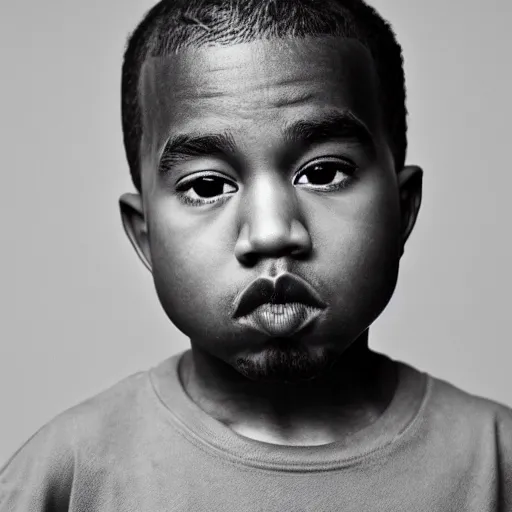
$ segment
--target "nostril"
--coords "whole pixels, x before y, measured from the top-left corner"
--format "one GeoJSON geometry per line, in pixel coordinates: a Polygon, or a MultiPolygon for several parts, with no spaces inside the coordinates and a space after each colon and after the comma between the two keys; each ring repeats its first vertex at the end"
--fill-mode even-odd
{"type": "Polygon", "coordinates": [[[309,256],[311,252],[311,246],[308,246],[307,248],[300,246],[295,247],[290,253],[295,259],[307,259],[309,256]]]}
{"type": "Polygon", "coordinates": [[[297,220],[294,220],[291,226],[290,241],[293,247],[292,250],[292,255],[297,258],[303,258],[307,257],[311,254],[313,247],[313,242],[309,232],[305,225],[301,222],[297,220]]]}
{"type": "Polygon", "coordinates": [[[273,258],[292,257],[298,259],[303,259],[309,256],[312,249],[312,242],[309,233],[302,223],[295,220],[286,226],[282,225],[277,230],[275,225],[271,226],[265,223],[254,224],[250,226],[246,225],[242,228],[235,247],[235,255],[244,265],[254,265],[260,258],[273,258]]]}
{"type": "Polygon", "coordinates": [[[257,254],[255,253],[243,253],[245,254],[237,255],[237,258],[241,264],[247,267],[251,268],[257,265],[259,258],[257,254]]]}
{"type": "Polygon", "coordinates": [[[253,267],[257,265],[257,263],[263,259],[273,259],[277,260],[285,258],[291,258],[299,260],[308,259],[310,252],[300,247],[295,247],[287,246],[272,251],[268,250],[257,250],[255,249],[242,252],[237,254],[237,258],[244,266],[253,267]]]}

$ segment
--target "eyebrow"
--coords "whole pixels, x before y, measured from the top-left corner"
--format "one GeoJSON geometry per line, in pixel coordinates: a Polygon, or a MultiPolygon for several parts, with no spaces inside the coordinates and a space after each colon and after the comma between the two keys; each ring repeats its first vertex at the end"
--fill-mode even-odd
{"type": "Polygon", "coordinates": [[[236,145],[232,136],[229,132],[217,134],[180,134],[170,138],[167,142],[161,156],[159,166],[159,172],[165,174],[167,166],[171,166],[187,158],[211,156],[220,155],[225,156],[230,155],[234,155],[236,151],[236,145]]]}
{"type": "Polygon", "coordinates": [[[287,142],[296,145],[312,145],[338,139],[350,141],[365,146],[374,146],[374,140],[372,134],[365,124],[349,111],[338,111],[325,114],[317,120],[302,120],[285,127],[284,134],[287,142]]]}
{"type": "MultiPolygon", "coordinates": [[[[374,147],[373,137],[366,125],[351,113],[343,111],[337,111],[328,113],[315,120],[300,120],[284,127],[284,139],[288,145],[299,146],[308,146],[339,139],[351,141],[360,145],[374,147]]],[[[166,174],[173,165],[189,158],[215,156],[234,157],[237,151],[235,140],[230,131],[217,134],[179,134],[170,138],[165,145],[158,166],[160,174],[166,174]]]]}

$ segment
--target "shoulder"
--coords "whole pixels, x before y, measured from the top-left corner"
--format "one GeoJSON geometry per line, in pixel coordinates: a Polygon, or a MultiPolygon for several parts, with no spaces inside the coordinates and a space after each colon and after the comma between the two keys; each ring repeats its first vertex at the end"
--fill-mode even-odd
{"type": "Polygon", "coordinates": [[[450,417],[462,416],[466,419],[477,421],[479,418],[487,422],[490,418],[500,424],[504,422],[510,426],[512,421],[512,409],[505,405],[487,398],[469,393],[446,381],[429,375],[430,399],[431,403],[436,409],[441,410],[450,417]]]}
{"type": "Polygon", "coordinates": [[[92,450],[94,444],[99,452],[113,443],[116,439],[130,431],[140,418],[147,416],[147,410],[151,405],[153,394],[148,372],[144,371],[129,376],[105,390],[94,396],[63,412],[46,426],[48,430],[63,437],[77,450],[92,450]]]}
{"type": "Polygon", "coordinates": [[[489,399],[469,393],[443,380],[428,376],[427,394],[424,403],[421,425],[421,441],[426,448],[429,457],[439,462],[444,475],[454,474],[457,480],[483,492],[491,481],[500,505],[499,510],[512,510],[512,409],[505,405],[489,399]]]}
{"type": "Polygon", "coordinates": [[[498,449],[505,449],[512,455],[512,409],[505,405],[489,399],[469,393],[443,380],[429,376],[429,383],[428,398],[425,409],[425,416],[432,428],[446,429],[445,437],[455,436],[459,439],[465,439],[471,443],[486,439],[488,443],[492,441],[498,449]]]}
{"type": "Polygon", "coordinates": [[[108,389],[60,414],[41,428],[17,450],[14,454],[0,469],[0,510],[33,510],[33,504],[38,503],[42,507],[51,504],[51,510],[66,510],[77,466],[82,466],[102,457],[102,454],[108,454],[105,448],[112,445],[127,430],[131,420],[138,415],[146,414],[142,409],[147,402],[149,379],[145,371],[124,379],[108,389]]]}
{"type": "Polygon", "coordinates": [[[20,447],[3,467],[1,475],[10,467],[26,463],[30,464],[34,458],[45,463],[50,469],[69,465],[71,459],[81,447],[106,441],[124,428],[129,421],[142,412],[142,407],[147,406],[148,386],[151,387],[147,372],[140,372],[126,378],[96,395],[62,412],[42,427],[20,447]]]}

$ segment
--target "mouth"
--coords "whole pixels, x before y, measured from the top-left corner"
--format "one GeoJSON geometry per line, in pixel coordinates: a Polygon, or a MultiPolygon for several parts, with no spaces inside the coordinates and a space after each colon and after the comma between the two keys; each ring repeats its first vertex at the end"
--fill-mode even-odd
{"type": "Polygon", "coordinates": [[[270,336],[289,336],[301,330],[318,317],[327,306],[321,299],[316,291],[307,282],[295,275],[285,273],[274,279],[266,277],[261,277],[252,282],[240,295],[237,301],[233,318],[244,324],[261,331],[270,336]]]}

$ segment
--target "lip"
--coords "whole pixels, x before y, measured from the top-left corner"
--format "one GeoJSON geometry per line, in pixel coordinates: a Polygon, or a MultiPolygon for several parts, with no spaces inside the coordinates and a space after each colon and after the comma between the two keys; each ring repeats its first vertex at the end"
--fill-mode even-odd
{"type": "Polygon", "coordinates": [[[322,310],[318,308],[299,303],[274,304],[266,303],[261,306],[248,315],[244,316],[239,319],[240,323],[261,331],[269,336],[276,337],[283,337],[290,336],[301,330],[321,314],[322,310]]]}
{"type": "Polygon", "coordinates": [[[275,278],[265,277],[259,277],[247,286],[240,294],[235,303],[234,319],[239,319],[244,323],[263,331],[270,335],[279,336],[289,335],[303,328],[321,313],[327,306],[313,287],[300,277],[289,273],[284,273],[275,278]]]}

